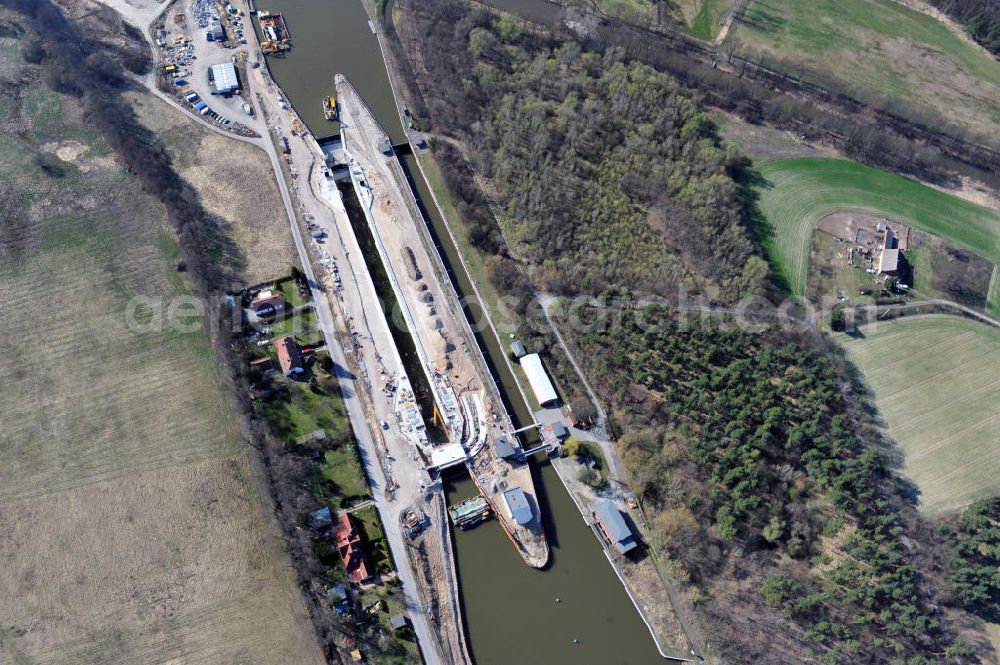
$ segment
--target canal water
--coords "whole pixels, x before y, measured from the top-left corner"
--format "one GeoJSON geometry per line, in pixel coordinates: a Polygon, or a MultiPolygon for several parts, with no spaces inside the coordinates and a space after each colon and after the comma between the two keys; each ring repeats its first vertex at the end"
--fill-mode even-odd
{"type": "MultiPolygon", "coordinates": [[[[306,125],[317,139],[339,132],[339,124],[324,119],[321,101],[327,96],[335,96],[335,74],[343,74],[360,91],[394,144],[405,141],[405,136],[395,105],[377,39],[369,27],[367,15],[359,0],[257,0],[257,8],[283,14],[291,39],[292,48],[289,52],[268,57],[268,65],[272,76],[287,96],[306,125]]],[[[260,29],[255,18],[255,28],[260,29]]]]}
{"type": "MultiPolygon", "coordinates": [[[[587,525],[550,464],[544,459],[532,462],[535,486],[552,552],[550,563],[542,572],[527,567],[495,520],[468,531],[457,531],[454,538],[466,629],[477,665],[505,665],[512,663],[556,665],[636,665],[662,662],[652,638],[587,525]]],[[[259,0],[260,8],[283,13],[294,45],[288,54],[267,59],[272,74],[315,137],[336,133],[339,128],[322,117],[321,98],[334,92],[333,78],[338,72],[347,75],[395,143],[405,139],[378,45],[359,0],[259,0]]],[[[458,262],[458,256],[411,154],[401,158],[453,283],[461,295],[473,293],[458,262]]],[[[530,424],[532,415],[521,397],[495,335],[490,332],[477,337],[515,423],[530,424]]],[[[450,503],[475,495],[476,489],[467,476],[459,476],[445,484],[450,503]]]]}
{"type": "MultiPolygon", "coordinates": [[[[549,462],[542,459],[533,465],[534,480],[546,532],[552,549],[549,568],[539,571],[527,567],[494,519],[466,531],[455,532],[459,578],[470,646],[476,665],[650,665],[663,662],[647,630],[592,534],[549,462]]],[[[449,504],[478,494],[473,482],[465,477],[446,482],[449,504]]]]}

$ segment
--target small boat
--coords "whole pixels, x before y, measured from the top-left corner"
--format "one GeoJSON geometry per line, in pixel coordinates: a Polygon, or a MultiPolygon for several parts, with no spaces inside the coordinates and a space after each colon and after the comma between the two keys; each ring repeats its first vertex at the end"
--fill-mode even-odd
{"type": "Polygon", "coordinates": [[[329,96],[323,100],[323,109],[324,117],[329,121],[337,120],[337,113],[336,98],[329,96]]]}

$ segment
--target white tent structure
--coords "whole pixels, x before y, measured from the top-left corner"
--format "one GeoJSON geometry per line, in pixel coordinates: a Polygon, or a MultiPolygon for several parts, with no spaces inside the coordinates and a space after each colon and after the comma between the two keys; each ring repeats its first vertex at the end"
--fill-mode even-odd
{"type": "Polygon", "coordinates": [[[543,406],[547,404],[558,400],[558,395],[546,373],[538,353],[521,356],[520,363],[527,377],[532,390],[539,404],[543,406]]]}

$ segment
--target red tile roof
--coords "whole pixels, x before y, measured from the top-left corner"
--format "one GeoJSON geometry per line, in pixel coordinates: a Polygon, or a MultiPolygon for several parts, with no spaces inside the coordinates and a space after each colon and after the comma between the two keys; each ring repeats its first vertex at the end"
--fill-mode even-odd
{"type": "Polygon", "coordinates": [[[304,367],[300,350],[293,336],[287,336],[277,340],[275,343],[279,363],[283,372],[286,376],[290,376],[293,372],[297,373],[304,372],[304,367]]]}
{"type": "Polygon", "coordinates": [[[255,312],[267,306],[273,306],[277,310],[283,309],[284,305],[284,299],[281,293],[268,291],[264,291],[251,301],[251,306],[255,312]]]}
{"type": "Polygon", "coordinates": [[[356,584],[371,577],[368,567],[368,563],[360,536],[354,527],[349,514],[341,513],[337,523],[333,526],[332,531],[337,547],[349,576],[356,584]]]}

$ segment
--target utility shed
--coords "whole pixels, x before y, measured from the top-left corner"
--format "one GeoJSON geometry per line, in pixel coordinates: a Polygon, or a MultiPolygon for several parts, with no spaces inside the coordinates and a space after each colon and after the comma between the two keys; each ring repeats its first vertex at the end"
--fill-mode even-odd
{"type": "Polygon", "coordinates": [[[395,630],[401,630],[407,628],[407,622],[406,617],[402,614],[397,614],[390,617],[390,626],[395,630]]]}
{"type": "Polygon", "coordinates": [[[594,511],[603,532],[619,553],[624,554],[638,546],[630,529],[618,508],[610,500],[606,500],[594,505],[594,511]]]}
{"type": "Polygon", "coordinates": [[[508,459],[516,455],[516,451],[510,441],[507,437],[501,436],[496,439],[495,445],[495,449],[497,456],[503,459],[508,459]]]}
{"type": "Polygon", "coordinates": [[[528,354],[523,343],[519,340],[515,340],[511,345],[511,351],[515,357],[515,358],[519,359],[528,354]]]}
{"type": "Polygon", "coordinates": [[[240,88],[239,85],[235,68],[231,61],[211,66],[211,70],[215,91],[220,94],[228,94],[240,88]]]}
{"type": "Polygon", "coordinates": [[[539,404],[543,406],[558,400],[558,395],[546,373],[538,353],[523,356],[519,361],[527,377],[532,390],[539,404]]]}
{"type": "Polygon", "coordinates": [[[322,529],[330,527],[332,524],[332,515],[329,507],[324,507],[309,514],[309,524],[312,529],[322,529]]]}
{"type": "Polygon", "coordinates": [[[523,490],[519,486],[506,491],[503,495],[509,514],[518,524],[523,526],[529,524],[533,518],[531,507],[523,490]]]}

